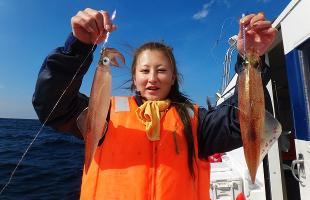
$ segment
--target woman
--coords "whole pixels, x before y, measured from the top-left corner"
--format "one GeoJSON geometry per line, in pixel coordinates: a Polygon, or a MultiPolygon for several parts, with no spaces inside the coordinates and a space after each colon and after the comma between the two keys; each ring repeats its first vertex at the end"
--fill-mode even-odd
{"type": "MultiPolygon", "coordinates": [[[[209,181],[210,167],[207,161],[209,155],[231,150],[242,145],[237,110],[232,106],[237,106],[237,94],[229,99],[227,103],[209,111],[194,104],[184,95],[179,90],[179,78],[175,60],[171,48],[164,44],[150,41],[136,50],[132,65],[132,88],[136,96],[126,97],[112,97],[109,115],[107,120],[108,128],[97,148],[96,154],[88,174],[84,173],[81,191],[81,199],[209,199],[209,181]],[[152,116],[153,121],[147,122],[144,115],[152,116]]],[[[67,40],[64,47],[57,48],[45,60],[40,71],[33,100],[33,104],[41,121],[45,120],[57,100],[77,69],[86,57],[86,61],[76,80],[65,95],[48,122],[48,125],[59,131],[72,133],[82,138],[75,121],[88,104],[88,97],[78,92],[84,75],[92,62],[92,58],[87,58],[88,53],[92,50],[92,44],[101,42],[105,39],[107,32],[115,30],[115,26],[111,21],[107,12],[90,9],[86,9],[77,13],[72,19],[72,33],[67,40]]],[[[246,27],[246,45],[247,53],[254,52],[262,56],[275,38],[276,30],[271,27],[271,23],[266,21],[262,13],[248,15],[241,19],[237,46],[240,54],[244,54],[243,50],[242,27],[246,27]]],[[[243,60],[238,55],[237,69],[241,68],[243,60]]],[[[268,73],[263,73],[263,77],[267,81],[268,73]]],[[[263,64],[263,72],[268,70],[263,64]]]]}

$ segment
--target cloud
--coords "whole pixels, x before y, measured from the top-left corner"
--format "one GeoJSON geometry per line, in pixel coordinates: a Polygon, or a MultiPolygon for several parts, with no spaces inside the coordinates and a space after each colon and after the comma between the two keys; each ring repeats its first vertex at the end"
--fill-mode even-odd
{"type": "MultiPolygon", "coordinates": [[[[211,0],[211,1],[203,5],[203,8],[199,11],[193,15],[193,19],[198,20],[200,20],[207,17],[212,6],[216,1],[220,3],[225,5],[228,8],[230,8],[231,4],[229,1],[230,0],[211,0]]],[[[265,0],[263,1],[267,1],[269,0],[265,0]]]]}
{"type": "Polygon", "coordinates": [[[214,4],[215,0],[212,0],[208,3],[204,4],[202,10],[199,11],[193,15],[193,19],[198,20],[205,18],[208,15],[210,7],[214,4]]]}

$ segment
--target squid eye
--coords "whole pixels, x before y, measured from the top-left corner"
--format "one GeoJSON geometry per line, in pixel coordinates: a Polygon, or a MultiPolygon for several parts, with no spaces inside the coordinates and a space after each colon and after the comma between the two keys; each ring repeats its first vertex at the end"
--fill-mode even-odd
{"type": "Polygon", "coordinates": [[[103,65],[108,65],[110,63],[110,59],[108,57],[104,57],[102,61],[103,65]]]}

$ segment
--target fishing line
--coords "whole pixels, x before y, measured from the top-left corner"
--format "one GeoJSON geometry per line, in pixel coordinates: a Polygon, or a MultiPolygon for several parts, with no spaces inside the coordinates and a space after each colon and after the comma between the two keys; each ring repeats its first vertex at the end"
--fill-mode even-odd
{"type": "MultiPolygon", "coordinates": [[[[242,20],[242,32],[243,48],[244,52],[242,56],[243,60],[246,61],[246,33],[247,29],[242,20]]],[[[219,105],[229,106],[234,108],[241,112],[245,112],[238,107],[224,102],[219,105]]],[[[236,86],[234,86],[231,88],[223,94],[221,94],[221,97],[223,97],[229,93],[234,89],[236,89],[236,86]]],[[[230,48],[235,48],[237,44],[237,38],[233,45],[230,46],[228,50],[230,50],[230,48]]],[[[231,51],[228,57],[229,59],[228,63],[229,62],[231,61],[231,57],[232,51],[231,51]]],[[[222,84],[222,93],[225,90],[227,85],[224,88],[222,84]]],[[[224,76],[225,76],[225,72],[228,73],[229,73],[227,70],[226,72],[224,67],[224,76]]],[[[246,17],[245,16],[245,14],[242,14],[242,18],[246,17]]],[[[226,80],[225,83],[226,85],[226,80]]],[[[222,27],[223,29],[223,26],[222,27]]],[[[224,84],[224,81],[223,82],[224,84]]]]}
{"type": "MultiPolygon", "coordinates": [[[[12,172],[9,178],[9,179],[3,187],[0,192],[0,197],[6,188],[10,183],[16,171],[26,155],[38,136],[42,131],[50,117],[54,112],[59,103],[62,99],[63,97],[66,93],[68,89],[69,89],[76,78],[76,77],[81,70],[84,64],[91,54],[95,48],[98,41],[102,34],[100,34],[97,38],[92,46],[91,50],[90,50],[85,58],[77,70],[69,83],[60,96],[52,109],[47,117],[44,121],[39,130],[33,139],[28,146],[12,172]]],[[[106,37],[102,46],[102,49],[104,49],[109,37],[110,33],[111,32],[107,32],[106,37]]],[[[111,20],[112,20],[115,18],[116,14],[116,10],[114,10],[112,15],[111,20]]]]}
{"type": "Polygon", "coordinates": [[[92,51],[93,51],[100,36],[96,39],[94,46],[93,44],[92,48],[87,55],[81,64],[72,78],[70,82],[61,95],[57,101],[47,117],[37,133],[26,149],[22,156],[18,162],[16,166],[12,172],[9,179],[2,189],[1,188],[0,195],[1,195],[6,188],[10,183],[17,169],[21,163],[25,156],[28,152],[30,148],[33,144],[37,138],[38,136],[42,131],[50,117],[54,112],[54,111],[59,103],[62,99],[64,95],[70,87],[78,74],[80,71],[83,65],[86,61],[90,55],[92,51]]]}
{"type": "Polygon", "coordinates": [[[219,43],[223,40],[223,36],[225,32],[224,29],[226,26],[226,22],[229,21],[231,26],[232,22],[237,18],[233,17],[228,17],[224,19],[222,23],[219,36],[215,41],[213,45],[210,49],[210,52],[211,56],[216,63],[218,63],[218,60],[214,53],[215,48],[219,46],[219,43]]]}
{"type": "MultiPolygon", "coordinates": [[[[103,44],[101,49],[104,49],[106,44],[107,44],[110,34],[110,32],[107,32],[106,37],[103,44]]],[[[116,9],[115,9],[112,14],[111,19],[112,22],[115,18],[116,16],[116,9]]],[[[102,34],[100,34],[97,39],[96,42],[98,40],[101,35],[102,34]]]]}
{"type": "MultiPolygon", "coordinates": [[[[219,45],[221,41],[223,41],[224,36],[225,32],[224,30],[228,25],[225,24],[228,22],[229,22],[231,26],[234,21],[235,19],[236,21],[236,17],[226,17],[223,21],[221,26],[220,33],[218,37],[215,41],[213,45],[210,49],[209,51],[210,51],[211,58],[213,59],[215,63],[217,63],[219,62],[217,58],[214,53],[214,51],[219,45]]],[[[227,52],[225,55],[224,62],[224,73],[222,78],[222,82],[221,93],[224,91],[223,87],[224,83],[223,83],[225,75],[228,75],[229,77],[229,69],[227,69],[225,61],[227,52]]],[[[233,52],[233,46],[230,47],[231,51],[229,57],[228,55],[229,60],[231,60],[231,56],[233,52]]],[[[225,81],[225,85],[227,85],[226,82],[228,83],[228,81],[225,81]]],[[[223,96],[222,94],[221,96],[223,96]]],[[[229,64],[230,66],[230,63],[229,64]]]]}
{"type": "Polygon", "coordinates": [[[216,48],[214,47],[218,46],[219,43],[222,39],[224,32],[224,30],[225,24],[227,20],[230,20],[230,24],[232,24],[232,21],[236,18],[234,17],[229,17],[225,18],[222,24],[219,37],[218,38],[215,43],[213,48],[216,48]]]}
{"type": "MultiPolygon", "coordinates": [[[[242,37],[243,41],[243,51],[244,49],[243,59],[245,62],[246,58],[246,37],[245,39],[246,35],[246,28],[243,22],[242,27],[242,31],[243,39],[242,37]]],[[[245,16],[245,14],[242,14],[242,18],[246,17],[245,16]]]]}

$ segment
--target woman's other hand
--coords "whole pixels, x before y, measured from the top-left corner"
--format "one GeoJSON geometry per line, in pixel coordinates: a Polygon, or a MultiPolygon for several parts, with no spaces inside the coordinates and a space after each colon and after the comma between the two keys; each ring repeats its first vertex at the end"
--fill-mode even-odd
{"type": "Polygon", "coordinates": [[[240,54],[243,55],[245,54],[244,49],[244,43],[243,34],[244,36],[243,28],[247,28],[245,30],[245,46],[246,54],[251,55],[259,55],[259,56],[263,55],[266,51],[272,44],[276,36],[277,32],[277,31],[274,27],[273,29],[271,22],[266,20],[265,17],[264,13],[261,12],[257,14],[250,14],[240,19],[239,26],[239,31],[237,44],[237,48],[240,54]]]}

